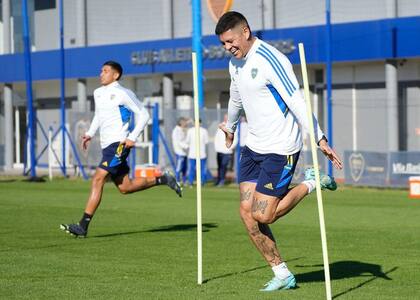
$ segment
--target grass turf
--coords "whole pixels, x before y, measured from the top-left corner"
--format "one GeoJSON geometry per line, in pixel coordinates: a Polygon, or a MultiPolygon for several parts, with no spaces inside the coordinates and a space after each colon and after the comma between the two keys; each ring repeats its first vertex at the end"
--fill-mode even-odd
{"type": "MultiPolygon", "coordinates": [[[[299,286],[297,290],[262,293],[257,290],[272,277],[272,273],[249,241],[238,215],[238,192],[236,187],[220,188],[204,187],[203,192],[203,258],[204,284],[197,286],[195,189],[186,189],[184,198],[180,199],[166,187],[159,187],[131,195],[121,196],[112,184],[106,184],[102,203],[91,224],[88,239],[75,239],[59,230],[59,224],[65,222],[77,222],[81,216],[89,190],[89,183],[78,180],[60,180],[44,183],[34,183],[2,179],[0,183],[0,299],[83,299],[275,299],[325,299],[325,291],[318,217],[315,195],[309,196],[288,215],[272,226],[282,254],[296,277],[299,286]]],[[[324,192],[324,200],[333,296],[338,299],[420,299],[418,263],[420,250],[420,221],[419,217],[420,201],[407,199],[407,191],[395,190],[359,189],[342,187],[336,192],[324,192]]]]}

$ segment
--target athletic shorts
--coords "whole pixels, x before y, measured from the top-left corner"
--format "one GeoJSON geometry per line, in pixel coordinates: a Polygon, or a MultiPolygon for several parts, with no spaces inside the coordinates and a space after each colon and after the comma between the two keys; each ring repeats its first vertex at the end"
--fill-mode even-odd
{"type": "Polygon", "coordinates": [[[253,151],[247,147],[244,147],[241,153],[239,182],[257,182],[256,191],[257,191],[263,194],[277,197],[281,197],[287,194],[289,185],[292,179],[296,166],[300,152],[290,155],[268,154],[260,154],[253,151]]]}
{"type": "Polygon", "coordinates": [[[102,154],[103,156],[101,161],[98,167],[102,168],[110,173],[112,178],[119,177],[117,176],[128,174],[129,172],[129,167],[127,163],[127,158],[131,150],[126,148],[124,144],[117,142],[111,144],[102,150],[102,154]]]}

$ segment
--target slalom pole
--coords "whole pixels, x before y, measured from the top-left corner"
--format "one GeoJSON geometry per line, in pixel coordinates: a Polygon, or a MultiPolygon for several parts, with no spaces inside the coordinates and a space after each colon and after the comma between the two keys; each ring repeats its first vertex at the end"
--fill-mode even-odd
{"type": "Polygon", "coordinates": [[[326,295],[326,300],[331,300],[331,291],[330,272],[329,268],[328,255],[326,234],[324,214],[319,172],[319,167],[317,153],[317,149],[315,140],[314,127],[313,117],[310,100],[308,77],[306,63],[304,48],[303,43],[299,43],[299,52],[301,64],[303,82],[304,86],[304,96],[306,104],[307,109],[307,113],[309,121],[309,132],[310,136],[312,157],[315,171],[316,191],[318,207],[321,236],[323,258],[325,279],[326,295]]]}
{"type": "Polygon", "coordinates": [[[196,167],[197,199],[197,258],[198,268],[197,281],[200,286],[202,283],[202,215],[201,186],[201,170],[200,147],[200,129],[199,118],[200,120],[199,111],[199,100],[197,65],[197,57],[195,52],[192,52],[193,79],[194,95],[194,107],[195,129],[195,138],[196,160],[196,167]]]}

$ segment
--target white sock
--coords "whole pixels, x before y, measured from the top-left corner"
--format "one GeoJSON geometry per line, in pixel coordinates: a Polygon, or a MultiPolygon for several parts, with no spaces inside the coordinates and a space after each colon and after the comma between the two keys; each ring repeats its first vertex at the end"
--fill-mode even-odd
{"type": "Polygon", "coordinates": [[[280,264],[272,267],[272,269],[276,277],[282,279],[286,278],[291,275],[291,273],[288,268],[285,262],[283,262],[280,264]]]}
{"type": "Polygon", "coordinates": [[[301,183],[305,184],[308,188],[308,194],[309,194],[316,188],[316,184],[315,180],[311,179],[312,180],[306,180],[301,183]]]}

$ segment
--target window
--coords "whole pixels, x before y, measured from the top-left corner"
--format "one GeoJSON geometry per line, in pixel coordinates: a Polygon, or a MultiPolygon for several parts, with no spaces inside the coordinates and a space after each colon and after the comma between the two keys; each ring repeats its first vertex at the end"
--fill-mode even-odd
{"type": "Polygon", "coordinates": [[[34,6],[35,11],[50,9],[55,9],[56,7],[56,0],[35,0],[34,2],[35,4],[35,8],[34,6]]]}

